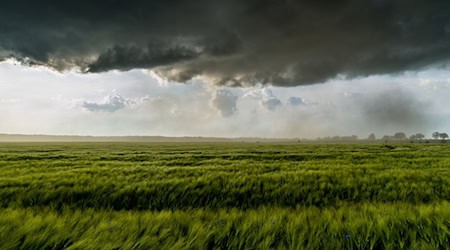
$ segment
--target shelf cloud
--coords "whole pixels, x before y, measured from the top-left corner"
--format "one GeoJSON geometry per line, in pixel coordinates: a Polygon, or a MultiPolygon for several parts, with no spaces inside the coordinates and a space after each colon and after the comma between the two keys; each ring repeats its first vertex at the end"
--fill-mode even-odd
{"type": "Polygon", "coordinates": [[[318,1],[268,0],[205,0],[192,1],[96,0],[65,1],[45,0],[39,1],[19,0],[0,3],[0,61],[11,57],[27,65],[41,65],[61,71],[76,69],[85,73],[94,73],[115,70],[125,71],[138,68],[152,70],[167,80],[184,82],[196,77],[204,77],[216,85],[241,86],[265,85],[292,86],[321,83],[337,77],[353,78],[379,74],[389,74],[445,65],[450,57],[450,2],[443,0],[428,1],[422,0],[401,1],[367,0],[318,1]]]}

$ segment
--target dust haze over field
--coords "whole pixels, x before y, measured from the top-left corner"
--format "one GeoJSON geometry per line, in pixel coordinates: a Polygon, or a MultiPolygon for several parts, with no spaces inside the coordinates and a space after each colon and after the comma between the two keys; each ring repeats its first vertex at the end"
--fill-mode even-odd
{"type": "Polygon", "coordinates": [[[449,126],[446,96],[450,93],[448,62],[450,54],[450,4],[446,1],[303,1],[239,0],[223,1],[146,1],[134,0],[61,2],[52,0],[36,1],[21,0],[2,3],[0,10],[0,90],[5,93],[0,100],[4,107],[0,107],[0,130],[6,133],[41,134],[207,136],[309,137],[356,134],[362,137],[374,132],[379,136],[400,131],[411,133],[422,132],[428,135],[437,130],[446,130],[449,126]],[[34,126],[26,126],[19,113],[35,117],[34,126]]]}

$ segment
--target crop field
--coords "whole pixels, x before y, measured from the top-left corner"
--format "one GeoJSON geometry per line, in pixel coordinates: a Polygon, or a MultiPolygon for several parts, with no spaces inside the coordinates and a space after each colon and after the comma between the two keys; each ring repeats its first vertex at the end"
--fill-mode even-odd
{"type": "Polygon", "coordinates": [[[304,143],[0,143],[0,249],[448,249],[450,245],[450,143],[399,143],[387,145],[372,143],[322,144],[304,143]]]}

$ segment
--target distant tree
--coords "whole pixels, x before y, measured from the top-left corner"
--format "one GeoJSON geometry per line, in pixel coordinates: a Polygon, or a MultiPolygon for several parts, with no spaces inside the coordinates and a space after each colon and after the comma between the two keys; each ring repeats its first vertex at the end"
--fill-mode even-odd
{"type": "Polygon", "coordinates": [[[393,137],[394,139],[401,140],[407,139],[407,138],[405,134],[406,133],[401,132],[397,132],[393,137]]]}
{"type": "Polygon", "coordinates": [[[392,139],[390,136],[386,135],[385,134],[382,138],[382,140],[387,140],[392,139]]]}
{"type": "Polygon", "coordinates": [[[448,134],[446,133],[439,133],[439,137],[444,140],[448,138],[449,138],[448,134]]]}
{"type": "Polygon", "coordinates": [[[438,132],[434,132],[432,135],[432,136],[434,139],[438,139],[440,137],[440,133],[438,132]]]}
{"type": "Polygon", "coordinates": [[[420,133],[416,133],[418,134],[412,135],[410,136],[410,140],[421,140],[426,137],[422,134],[420,133]]]}
{"type": "Polygon", "coordinates": [[[417,139],[421,140],[425,138],[425,135],[421,133],[417,133],[416,136],[417,139]]]}
{"type": "Polygon", "coordinates": [[[371,133],[368,138],[368,140],[375,140],[376,138],[375,134],[373,133],[371,133]]]}

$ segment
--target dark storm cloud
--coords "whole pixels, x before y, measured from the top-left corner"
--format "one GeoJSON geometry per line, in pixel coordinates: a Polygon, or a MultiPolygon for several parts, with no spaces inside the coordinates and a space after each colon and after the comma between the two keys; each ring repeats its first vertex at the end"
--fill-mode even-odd
{"type": "Polygon", "coordinates": [[[450,55],[450,2],[446,0],[423,1],[345,0],[304,1],[284,0],[200,0],[196,1],[176,0],[95,0],[67,1],[45,0],[40,1],[19,0],[0,3],[0,58],[12,57],[30,64],[46,65],[61,70],[77,67],[86,72],[99,72],[111,70],[129,70],[135,68],[151,69],[170,80],[186,81],[197,75],[206,76],[217,84],[236,86],[251,85],[259,83],[286,86],[319,83],[338,76],[355,77],[377,74],[386,74],[419,69],[448,62],[450,55]]]}
{"type": "Polygon", "coordinates": [[[177,46],[165,48],[162,46],[149,45],[148,48],[142,48],[134,46],[126,47],[121,47],[117,46],[100,55],[96,61],[89,65],[89,72],[98,72],[107,71],[111,69],[128,70],[135,68],[150,68],[167,65],[174,63],[193,59],[197,57],[197,53],[191,49],[177,46]]]}

